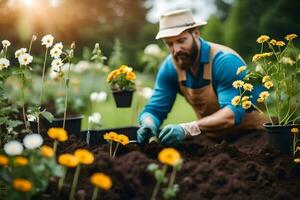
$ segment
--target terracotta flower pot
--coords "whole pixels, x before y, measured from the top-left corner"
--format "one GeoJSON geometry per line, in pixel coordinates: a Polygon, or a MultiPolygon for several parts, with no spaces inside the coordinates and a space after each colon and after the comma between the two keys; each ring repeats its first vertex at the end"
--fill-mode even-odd
{"type": "Polygon", "coordinates": [[[273,125],[270,123],[266,123],[262,125],[267,129],[269,141],[270,145],[274,148],[279,150],[282,153],[292,153],[293,139],[293,134],[291,133],[291,129],[293,128],[300,127],[300,125],[295,124],[283,125],[273,125]]]}
{"type": "Polygon", "coordinates": [[[113,93],[113,95],[116,105],[116,107],[120,108],[131,107],[133,94],[134,90],[129,91],[123,90],[125,91],[115,91],[111,92],[113,93]]]}

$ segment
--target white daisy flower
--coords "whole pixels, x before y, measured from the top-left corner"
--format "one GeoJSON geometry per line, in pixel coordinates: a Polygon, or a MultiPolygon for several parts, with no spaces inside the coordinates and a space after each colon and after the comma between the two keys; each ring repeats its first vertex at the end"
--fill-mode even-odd
{"type": "Polygon", "coordinates": [[[26,53],[23,54],[18,57],[18,62],[19,60],[20,65],[25,65],[25,66],[31,63],[33,59],[33,58],[30,54],[26,53]]]}
{"type": "Polygon", "coordinates": [[[54,48],[58,48],[58,49],[62,50],[63,48],[62,42],[58,42],[60,43],[56,43],[54,46],[54,48]]]}
{"type": "Polygon", "coordinates": [[[42,39],[42,45],[45,45],[47,49],[48,48],[51,47],[53,44],[54,37],[52,35],[48,34],[49,35],[45,35],[42,39]]]}
{"type": "Polygon", "coordinates": [[[147,55],[157,56],[158,55],[162,52],[161,51],[160,47],[156,44],[150,44],[146,46],[144,50],[144,53],[147,55]]]}
{"type": "Polygon", "coordinates": [[[93,92],[92,94],[91,92],[90,99],[90,100],[94,102],[95,101],[96,101],[98,93],[97,92],[93,92]]]}
{"type": "Polygon", "coordinates": [[[15,58],[17,58],[21,55],[27,52],[27,49],[26,48],[22,48],[18,50],[15,52],[15,58]]]}
{"type": "Polygon", "coordinates": [[[12,44],[7,40],[3,40],[2,42],[3,48],[6,48],[12,44]]]}
{"type": "Polygon", "coordinates": [[[4,58],[0,58],[0,70],[5,69],[3,68],[8,68],[9,64],[10,66],[10,61],[8,59],[4,58]]]}
{"type": "Polygon", "coordinates": [[[63,64],[62,60],[59,58],[55,59],[54,59],[51,64],[52,70],[56,72],[60,72],[61,71],[61,67],[63,64]]]}
{"type": "Polygon", "coordinates": [[[51,58],[52,57],[56,59],[59,58],[62,53],[62,50],[59,48],[54,46],[50,51],[51,58]]]}
{"type": "Polygon", "coordinates": [[[23,147],[21,143],[17,141],[11,141],[7,143],[4,146],[4,150],[7,155],[11,156],[20,155],[23,151],[23,147]]]}
{"type": "Polygon", "coordinates": [[[96,102],[102,102],[106,100],[107,98],[107,93],[103,91],[99,92],[100,93],[95,92],[91,93],[90,98],[91,101],[96,102]]]}
{"type": "Polygon", "coordinates": [[[91,124],[100,124],[100,122],[102,117],[100,113],[98,112],[93,113],[91,116],[88,117],[88,123],[91,124]]]}
{"type": "Polygon", "coordinates": [[[34,149],[40,147],[43,143],[43,139],[41,135],[39,134],[29,134],[24,137],[23,142],[24,146],[28,149],[34,149]]]}

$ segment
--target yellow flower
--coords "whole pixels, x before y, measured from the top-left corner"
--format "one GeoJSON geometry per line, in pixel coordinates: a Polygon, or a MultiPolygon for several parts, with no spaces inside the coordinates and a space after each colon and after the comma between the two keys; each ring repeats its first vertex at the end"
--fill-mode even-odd
{"type": "Polygon", "coordinates": [[[284,46],[285,44],[285,42],[281,41],[276,41],[276,46],[284,46]]]}
{"type": "Polygon", "coordinates": [[[247,67],[246,66],[242,66],[240,67],[239,67],[236,73],[236,75],[238,75],[242,72],[246,70],[247,67]]]}
{"type": "Polygon", "coordinates": [[[262,79],[262,83],[264,83],[268,81],[270,81],[270,77],[266,75],[266,77],[265,75],[262,79]]]}
{"type": "Polygon", "coordinates": [[[61,142],[63,142],[67,140],[68,138],[67,132],[62,128],[51,128],[48,130],[48,134],[50,138],[57,140],[61,142]]]}
{"type": "Polygon", "coordinates": [[[76,167],[77,166],[79,162],[77,157],[71,154],[67,153],[65,154],[63,154],[59,155],[58,160],[59,164],[60,164],[67,167],[72,168],[76,167]]]}
{"type": "Polygon", "coordinates": [[[21,166],[26,166],[28,163],[29,162],[28,159],[22,156],[17,156],[15,159],[15,164],[21,166]]]}
{"type": "Polygon", "coordinates": [[[270,42],[271,45],[275,46],[277,41],[274,39],[273,38],[270,42]]]}
{"type": "Polygon", "coordinates": [[[128,65],[122,65],[122,67],[121,65],[119,69],[120,73],[123,73],[132,72],[132,68],[127,66],[128,65]]]}
{"type": "Polygon", "coordinates": [[[294,162],[296,163],[300,163],[300,158],[294,158],[294,162]]]}
{"type": "Polygon", "coordinates": [[[32,184],[29,180],[25,179],[17,178],[18,179],[14,179],[12,183],[13,187],[17,190],[23,192],[27,192],[31,190],[32,188],[32,184]]]}
{"type": "Polygon", "coordinates": [[[247,109],[251,107],[251,101],[245,101],[242,103],[242,107],[245,109],[247,109]]]}
{"type": "Polygon", "coordinates": [[[258,37],[256,41],[258,42],[256,43],[263,43],[269,40],[271,38],[269,36],[265,35],[260,35],[262,36],[258,37]]]}
{"type": "Polygon", "coordinates": [[[245,83],[243,86],[244,90],[251,91],[253,90],[253,85],[248,83],[245,83]]]}
{"type": "Polygon", "coordinates": [[[292,128],[291,131],[291,133],[295,134],[299,133],[299,129],[297,128],[292,128]]]}
{"type": "Polygon", "coordinates": [[[0,166],[6,166],[7,165],[9,161],[8,157],[5,156],[0,154],[0,166]]]}
{"type": "Polygon", "coordinates": [[[255,54],[252,59],[253,62],[257,62],[258,60],[262,58],[262,54],[255,54]]]}
{"type": "Polygon", "coordinates": [[[273,55],[273,53],[271,52],[267,52],[262,54],[261,55],[262,58],[267,57],[269,57],[273,55]]]}
{"type": "Polygon", "coordinates": [[[288,35],[284,38],[288,41],[290,41],[296,38],[297,37],[299,37],[295,34],[290,34],[288,35]]]}
{"type": "Polygon", "coordinates": [[[119,70],[112,70],[114,71],[110,72],[107,78],[107,82],[109,82],[114,79],[118,71],[119,70]]]}
{"type": "Polygon", "coordinates": [[[115,141],[117,142],[118,140],[117,141],[118,135],[116,132],[108,132],[110,133],[106,133],[104,136],[104,139],[108,141],[108,140],[115,141]]]}
{"type": "Polygon", "coordinates": [[[245,96],[242,98],[242,102],[249,100],[251,98],[249,96],[245,96]]]}
{"type": "Polygon", "coordinates": [[[93,163],[94,159],[94,157],[93,153],[92,153],[89,151],[85,149],[77,149],[74,153],[74,154],[76,158],[77,156],[79,163],[88,165],[89,164],[93,163]]]}
{"type": "Polygon", "coordinates": [[[266,99],[270,96],[270,93],[268,91],[264,91],[260,93],[259,96],[260,97],[266,99]]]}
{"type": "Polygon", "coordinates": [[[122,144],[123,145],[127,145],[129,143],[129,139],[126,135],[120,134],[119,134],[117,138],[118,142],[122,144]]]}
{"type": "Polygon", "coordinates": [[[105,190],[109,190],[112,186],[112,183],[111,178],[103,173],[94,173],[90,178],[91,183],[95,186],[101,188],[105,190]]]}
{"type": "Polygon", "coordinates": [[[269,88],[273,87],[273,83],[270,81],[268,81],[264,83],[264,87],[266,87],[267,89],[271,89],[269,88]]]}
{"type": "Polygon", "coordinates": [[[241,96],[235,96],[232,100],[232,102],[231,100],[232,105],[237,106],[239,103],[241,99],[241,96]]]}
{"type": "Polygon", "coordinates": [[[161,151],[160,152],[158,156],[159,161],[164,164],[170,165],[171,166],[175,166],[181,161],[181,157],[179,152],[176,149],[172,148],[166,148],[161,151]]]}
{"type": "Polygon", "coordinates": [[[54,156],[54,152],[53,148],[46,145],[43,145],[40,149],[40,151],[41,155],[45,157],[50,158],[54,156]]]}
{"type": "Polygon", "coordinates": [[[129,80],[135,80],[136,78],[136,76],[134,72],[127,72],[126,75],[126,79],[129,80]]]}
{"type": "Polygon", "coordinates": [[[257,99],[257,102],[261,103],[265,101],[265,99],[260,97],[257,99]]]}
{"type": "Polygon", "coordinates": [[[295,64],[296,62],[292,59],[289,57],[285,57],[285,56],[281,58],[280,62],[282,63],[291,65],[291,66],[295,64]]]}
{"type": "Polygon", "coordinates": [[[240,80],[237,80],[233,82],[232,85],[233,87],[237,89],[243,86],[244,84],[244,82],[240,80]]]}

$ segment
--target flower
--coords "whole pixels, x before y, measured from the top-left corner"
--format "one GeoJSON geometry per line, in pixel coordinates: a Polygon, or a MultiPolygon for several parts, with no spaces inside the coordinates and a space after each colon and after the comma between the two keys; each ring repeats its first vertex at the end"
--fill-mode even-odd
{"type": "Polygon", "coordinates": [[[296,34],[290,34],[288,35],[284,38],[288,41],[290,41],[298,37],[296,34]]]}
{"type": "Polygon", "coordinates": [[[7,40],[2,40],[3,49],[4,48],[6,48],[12,44],[7,40]]]}
{"type": "Polygon", "coordinates": [[[33,58],[30,54],[26,53],[21,54],[19,57],[18,55],[18,60],[20,64],[21,65],[22,65],[26,66],[32,62],[33,58]]]}
{"type": "Polygon", "coordinates": [[[136,89],[135,88],[135,84],[134,80],[136,79],[136,76],[132,68],[125,65],[123,65],[109,73],[107,77],[107,81],[110,85],[111,89],[115,91],[130,90],[128,91],[136,89]]]}
{"type": "Polygon", "coordinates": [[[112,186],[112,183],[111,178],[103,173],[94,173],[90,178],[91,183],[95,186],[101,188],[105,190],[109,190],[112,186]]]}
{"type": "Polygon", "coordinates": [[[8,59],[4,58],[0,58],[0,70],[5,69],[3,68],[8,68],[9,64],[10,66],[10,61],[8,59]]]}
{"type": "Polygon", "coordinates": [[[41,155],[45,157],[50,158],[54,156],[54,151],[52,147],[45,145],[43,145],[40,149],[40,151],[41,155]]]}
{"type": "Polygon", "coordinates": [[[6,154],[11,156],[20,155],[23,151],[23,147],[21,143],[17,141],[11,141],[7,143],[4,146],[4,150],[6,154]]]}
{"type": "Polygon", "coordinates": [[[48,134],[50,138],[57,140],[61,142],[63,142],[67,140],[68,138],[67,132],[62,128],[51,128],[48,130],[48,134]]]}
{"type": "Polygon", "coordinates": [[[233,82],[232,86],[237,89],[238,88],[242,87],[244,83],[244,82],[240,80],[237,80],[233,82]]]}
{"type": "Polygon", "coordinates": [[[270,37],[266,35],[262,35],[258,38],[257,39],[257,43],[263,43],[269,40],[270,38],[270,37]]]}
{"type": "Polygon", "coordinates": [[[242,102],[249,100],[251,98],[249,96],[245,96],[242,98],[242,102]]]}
{"type": "Polygon", "coordinates": [[[146,46],[144,50],[144,54],[152,56],[157,56],[161,53],[161,49],[160,48],[157,44],[150,44],[146,46]]]}
{"type": "Polygon", "coordinates": [[[251,101],[246,101],[242,102],[242,107],[245,109],[249,109],[250,108],[252,104],[251,101]]]}
{"type": "Polygon", "coordinates": [[[275,39],[271,39],[270,44],[274,46],[276,45],[276,40],[275,39]]]}
{"type": "Polygon", "coordinates": [[[294,158],[294,162],[296,163],[300,163],[300,158],[294,158]]]}
{"type": "Polygon", "coordinates": [[[88,165],[89,164],[93,163],[94,159],[94,155],[89,151],[85,149],[77,149],[74,153],[74,154],[76,158],[77,156],[79,163],[88,165]]]}
{"type": "Polygon", "coordinates": [[[29,160],[25,157],[21,156],[17,156],[15,159],[15,164],[21,166],[26,166],[28,164],[29,160]]]}
{"type": "Polygon", "coordinates": [[[18,50],[15,52],[15,58],[17,58],[21,55],[27,52],[27,49],[26,48],[22,48],[18,50]]]}
{"type": "Polygon", "coordinates": [[[180,153],[175,149],[173,148],[166,148],[161,151],[160,152],[158,156],[159,161],[163,163],[164,164],[170,165],[171,166],[175,166],[180,163],[181,159],[180,153]]]}
{"type": "Polygon", "coordinates": [[[4,166],[8,165],[9,160],[8,157],[4,156],[6,155],[1,155],[0,153],[0,166],[4,166]]]}
{"type": "Polygon", "coordinates": [[[232,100],[232,102],[231,100],[232,105],[236,106],[240,103],[241,97],[242,96],[235,96],[232,100]]]}
{"type": "Polygon", "coordinates": [[[63,45],[62,42],[58,42],[60,43],[56,43],[53,48],[57,48],[61,50],[63,49],[63,45]]]}
{"type": "Polygon", "coordinates": [[[253,90],[253,85],[248,83],[245,83],[243,86],[244,90],[251,91],[253,90]]]}
{"type": "Polygon", "coordinates": [[[59,58],[57,58],[53,60],[51,64],[51,66],[53,70],[53,71],[58,72],[62,71],[61,70],[61,67],[63,64],[62,60],[59,58]]]}
{"type": "Polygon", "coordinates": [[[94,113],[90,116],[88,118],[88,123],[91,124],[100,124],[102,116],[101,115],[99,112],[96,112],[94,113]]]}
{"type": "Polygon", "coordinates": [[[32,188],[32,184],[29,180],[25,179],[17,178],[12,181],[13,188],[14,188],[19,191],[24,192],[29,192],[32,188]]]}
{"type": "Polygon", "coordinates": [[[236,73],[238,75],[242,72],[246,70],[247,67],[246,66],[243,66],[239,67],[236,73]]]}
{"type": "Polygon", "coordinates": [[[43,139],[41,135],[39,134],[29,134],[24,137],[23,142],[24,146],[28,149],[33,149],[37,148],[41,146],[43,142],[43,139]]]}
{"type": "Polygon", "coordinates": [[[267,89],[271,89],[269,88],[273,87],[273,83],[270,81],[268,81],[264,83],[264,87],[266,87],[267,89]]]}
{"type": "Polygon", "coordinates": [[[51,58],[52,57],[56,59],[59,58],[62,53],[62,50],[59,48],[54,46],[50,51],[51,58]]]}
{"type": "Polygon", "coordinates": [[[266,76],[263,77],[262,82],[263,83],[268,82],[266,81],[270,81],[270,77],[266,75],[266,76]]]}
{"type": "Polygon", "coordinates": [[[48,34],[49,35],[45,35],[42,39],[42,45],[45,45],[47,49],[48,48],[51,47],[53,44],[54,37],[52,35],[48,34]]]}
{"type": "Polygon", "coordinates": [[[105,133],[104,138],[105,140],[118,141],[117,139],[118,135],[116,132],[108,132],[110,133],[105,133]]]}
{"type": "Polygon", "coordinates": [[[291,133],[295,134],[299,133],[299,129],[297,128],[292,128],[291,131],[291,133]]]}
{"type": "Polygon", "coordinates": [[[65,154],[63,154],[59,155],[58,160],[59,164],[60,164],[67,167],[72,168],[77,167],[77,166],[79,163],[79,161],[77,157],[71,154],[67,153],[65,154]]]}
{"type": "Polygon", "coordinates": [[[129,143],[129,139],[126,135],[120,134],[119,134],[117,138],[117,141],[123,145],[127,145],[129,143]]]}
{"type": "Polygon", "coordinates": [[[99,92],[100,93],[95,92],[91,93],[90,98],[91,101],[96,102],[102,102],[106,100],[107,98],[107,93],[103,91],[99,92]]]}

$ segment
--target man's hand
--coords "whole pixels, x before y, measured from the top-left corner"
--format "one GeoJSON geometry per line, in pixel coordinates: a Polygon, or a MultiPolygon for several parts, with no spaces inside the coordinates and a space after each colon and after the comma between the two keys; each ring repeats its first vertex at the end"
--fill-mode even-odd
{"type": "Polygon", "coordinates": [[[157,128],[153,125],[142,125],[137,131],[137,139],[138,143],[144,144],[147,143],[152,136],[157,136],[157,128]]]}
{"type": "Polygon", "coordinates": [[[159,139],[161,143],[162,144],[168,146],[175,145],[183,142],[183,141],[185,137],[185,132],[182,126],[178,125],[171,124],[173,125],[168,125],[162,129],[162,130],[159,135],[159,139]]]}

